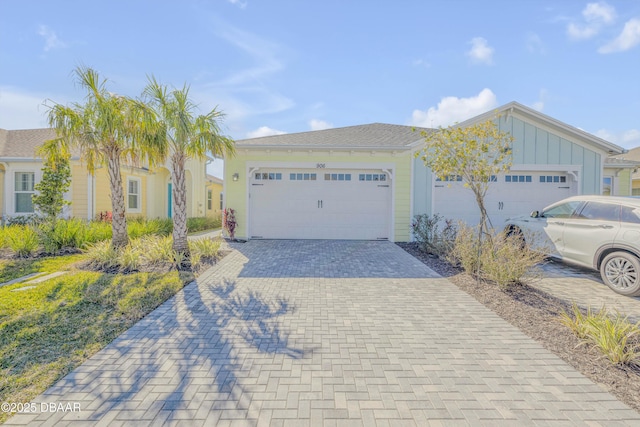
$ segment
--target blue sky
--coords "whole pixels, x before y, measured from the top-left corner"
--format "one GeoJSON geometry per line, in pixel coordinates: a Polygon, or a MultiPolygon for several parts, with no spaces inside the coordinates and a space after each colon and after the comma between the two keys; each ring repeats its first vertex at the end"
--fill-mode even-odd
{"type": "MultiPolygon", "coordinates": [[[[110,80],[109,90],[131,96],[140,95],[149,73],[170,86],[191,85],[191,95],[204,113],[216,106],[226,114],[222,129],[234,139],[379,122],[433,127],[447,126],[514,100],[629,149],[640,144],[640,2],[627,0],[593,2],[573,0],[531,0],[341,1],[224,0],[210,1],[116,0],[70,1],[0,0],[0,129],[46,127],[44,100],[65,104],[82,100],[83,93],[74,85],[71,72],[78,65],[90,66],[110,80]]],[[[219,176],[222,167],[218,159],[209,171],[219,176]]]]}

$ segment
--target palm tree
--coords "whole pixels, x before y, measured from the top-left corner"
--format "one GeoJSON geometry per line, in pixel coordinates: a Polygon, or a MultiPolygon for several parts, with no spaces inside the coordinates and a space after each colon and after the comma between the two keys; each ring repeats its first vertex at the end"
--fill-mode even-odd
{"type": "Polygon", "coordinates": [[[49,156],[55,156],[63,153],[68,154],[73,149],[77,149],[89,172],[93,174],[96,168],[107,165],[111,193],[112,215],[112,246],[117,247],[127,246],[128,240],[124,197],[120,165],[121,161],[136,162],[144,157],[153,144],[143,142],[148,140],[147,127],[152,123],[144,108],[140,108],[140,104],[129,98],[108,92],[106,88],[107,79],[102,79],[96,71],[87,67],[77,67],[74,72],[77,82],[87,93],[84,103],[73,103],[68,106],[55,103],[48,105],[48,124],[56,131],[57,137],[51,142],[58,150],[48,150],[49,156]]]}
{"type": "Polygon", "coordinates": [[[161,133],[152,148],[158,153],[158,145],[163,147],[159,150],[166,161],[169,156],[172,173],[172,192],[174,210],[173,221],[173,249],[184,254],[189,258],[189,251],[187,237],[187,212],[185,166],[186,161],[191,158],[204,158],[208,152],[218,156],[235,154],[234,142],[231,138],[221,135],[220,124],[223,114],[215,108],[205,115],[196,115],[197,106],[189,99],[189,88],[186,84],[182,89],[174,89],[170,91],[151,76],[143,94],[146,104],[153,108],[156,113],[157,127],[161,133]]]}

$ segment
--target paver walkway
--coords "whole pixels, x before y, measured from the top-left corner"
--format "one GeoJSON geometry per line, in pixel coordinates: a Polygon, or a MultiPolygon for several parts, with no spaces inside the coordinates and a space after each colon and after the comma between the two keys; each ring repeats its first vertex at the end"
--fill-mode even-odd
{"type": "Polygon", "coordinates": [[[302,241],[252,241],[241,245],[218,264],[38,398],[36,404],[79,405],[79,412],[48,412],[12,417],[7,424],[86,425],[324,426],[531,425],[640,425],[640,416],[545,349],[390,242],[302,241]]]}
{"type": "Polygon", "coordinates": [[[629,321],[634,322],[640,321],[640,297],[628,297],[616,293],[603,283],[598,272],[593,270],[573,266],[557,261],[548,260],[542,267],[543,279],[534,281],[531,285],[566,301],[575,303],[585,308],[590,307],[597,309],[604,307],[612,313],[618,312],[629,317],[629,321]]]}

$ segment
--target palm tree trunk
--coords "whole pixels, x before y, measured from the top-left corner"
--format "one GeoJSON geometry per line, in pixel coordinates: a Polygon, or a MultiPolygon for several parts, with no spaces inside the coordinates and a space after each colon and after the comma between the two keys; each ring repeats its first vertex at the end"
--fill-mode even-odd
{"type": "Polygon", "coordinates": [[[125,212],[125,203],[120,170],[120,156],[118,150],[114,148],[108,153],[108,169],[111,193],[112,215],[112,246],[115,248],[126,246],[128,242],[127,226],[125,212]]]}
{"type": "Polygon", "coordinates": [[[186,259],[190,256],[187,238],[187,212],[185,168],[185,156],[181,153],[175,153],[171,158],[172,162],[173,176],[173,195],[175,208],[173,218],[173,249],[177,252],[185,254],[186,259]]]}

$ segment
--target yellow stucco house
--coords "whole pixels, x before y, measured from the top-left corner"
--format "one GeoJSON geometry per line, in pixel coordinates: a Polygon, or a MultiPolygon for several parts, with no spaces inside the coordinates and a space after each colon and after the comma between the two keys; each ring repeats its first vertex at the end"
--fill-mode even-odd
{"type": "Polygon", "coordinates": [[[212,175],[206,174],[206,217],[221,217],[223,206],[223,180],[212,175]]]}
{"type": "MultiPolygon", "coordinates": [[[[3,221],[10,217],[33,214],[34,210],[30,197],[35,193],[34,186],[42,177],[42,159],[35,157],[35,149],[45,141],[55,137],[55,131],[48,128],[40,129],[14,130],[0,129],[0,210],[3,221]]],[[[170,166],[167,164],[152,168],[123,166],[121,171],[125,197],[126,214],[132,217],[167,218],[172,216],[172,187],[170,166]]],[[[106,168],[98,168],[93,175],[87,173],[86,165],[82,163],[78,156],[73,156],[71,162],[72,179],[70,189],[64,197],[72,203],[64,211],[63,216],[87,219],[94,219],[101,213],[112,211],[108,175],[106,168]]],[[[209,215],[208,202],[208,188],[210,184],[206,172],[206,160],[192,160],[187,161],[186,170],[187,196],[187,217],[203,217],[209,215]]],[[[218,200],[213,202],[212,208],[219,208],[219,193],[218,200]]],[[[215,185],[211,184],[212,191],[215,198],[215,185]]]]}

